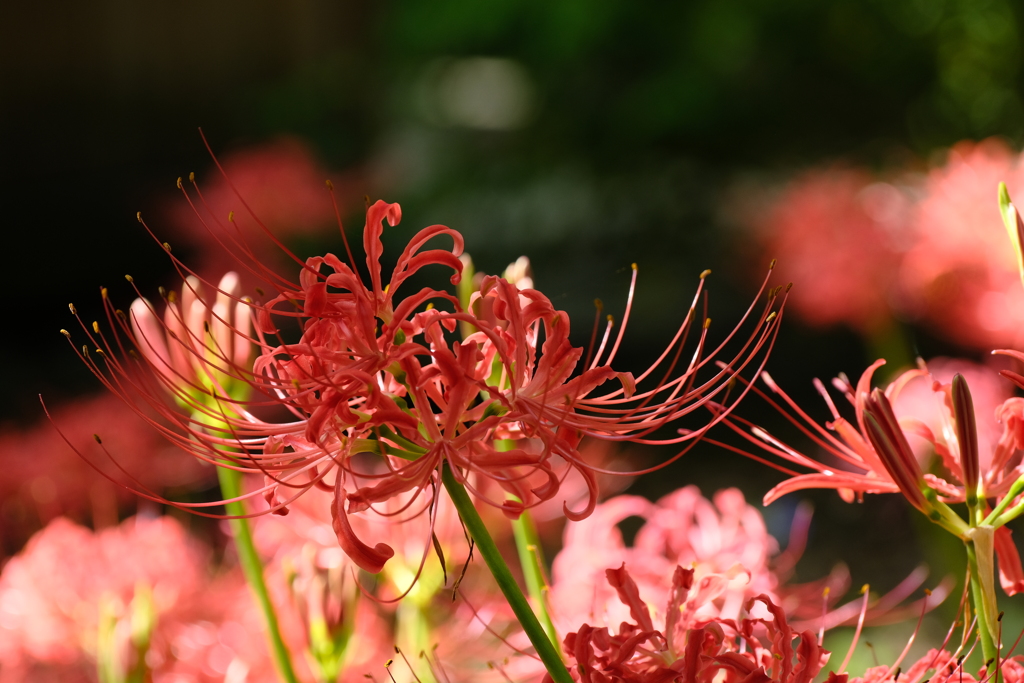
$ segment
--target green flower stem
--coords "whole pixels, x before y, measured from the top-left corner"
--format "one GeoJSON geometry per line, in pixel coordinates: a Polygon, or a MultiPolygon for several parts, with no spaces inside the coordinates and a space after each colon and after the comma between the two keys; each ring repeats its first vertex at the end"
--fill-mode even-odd
{"type": "Polygon", "coordinates": [[[514,537],[529,596],[539,612],[543,627],[554,646],[558,648],[558,635],[547,608],[546,591],[547,586],[543,571],[543,556],[535,524],[528,510],[522,513],[518,519],[512,522],[514,537]]]}
{"type": "MultiPolygon", "coordinates": [[[[994,569],[993,552],[991,538],[987,539],[979,538],[972,540],[967,540],[965,544],[968,557],[971,591],[977,617],[977,625],[984,661],[988,663],[999,658],[998,628],[993,580],[994,569]]],[[[1000,680],[998,670],[995,677],[996,683],[1000,680]]]]}
{"type": "Polygon", "coordinates": [[[456,480],[446,462],[442,468],[442,481],[480,553],[513,611],[555,683],[572,683],[572,679],[558,651],[548,637],[511,573],[462,484],[456,480]]]}
{"type": "Polygon", "coordinates": [[[1024,509],[1024,501],[1007,511],[1010,504],[1020,493],[1024,492],[1024,475],[1015,481],[1007,492],[992,511],[986,518],[983,523],[997,528],[1018,517],[1024,509]]]}
{"type": "MultiPolygon", "coordinates": [[[[228,513],[232,518],[228,519],[243,572],[264,614],[271,646],[271,652],[281,678],[287,683],[298,683],[292,664],[290,654],[282,638],[276,614],[264,579],[262,563],[257,553],[243,503],[239,501],[224,504],[228,513]]],[[[241,474],[235,470],[224,467],[217,467],[222,496],[226,499],[236,498],[242,495],[241,474]]]]}

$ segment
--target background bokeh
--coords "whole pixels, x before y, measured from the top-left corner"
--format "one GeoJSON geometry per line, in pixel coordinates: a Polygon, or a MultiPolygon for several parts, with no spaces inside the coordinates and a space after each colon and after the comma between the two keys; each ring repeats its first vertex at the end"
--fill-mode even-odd
{"type": "MultiPolygon", "coordinates": [[[[1006,0],[700,0],[668,4],[620,0],[337,2],[316,0],[149,3],[56,1],[0,4],[0,150],[5,332],[0,339],[6,370],[0,412],[7,434],[34,429],[42,417],[37,394],[56,406],[98,389],[56,331],[72,322],[65,306],[72,300],[88,315],[98,310],[99,285],[127,302],[132,295],[122,277],[129,271],[145,291],[176,284],[167,258],[135,222],[136,210],[186,259],[202,259],[202,242],[184,226],[175,179],[192,171],[211,187],[218,182],[197,130],[201,125],[218,157],[275,167],[291,161],[335,180],[348,227],[359,227],[364,195],[402,203],[403,227],[390,233],[393,245],[410,229],[438,221],[462,231],[478,268],[495,273],[523,253],[531,257],[537,286],[573,316],[578,344],[588,338],[596,296],[614,313],[623,307],[632,261],[640,265],[640,282],[622,367],[634,366],[654,356],[676,328],[702,270],[711,267],[711,314],[723,330],[741,315],[770,259],[788,256],[764,250],[747,229],[753,193],[767,193],[808,169],[837,165],[908,178],[941,164],[953,143],[997,137],[1016,150],[1024,139],[1024,79],[1020,44],[1024,5],[1006,0]]],[[[849,564],[855,581],[889,588],[923,560],[937,576],[960,566],[957,544],[944,544],[893,495],[849,506],[830,492],[809,496],[818,506],[808,551],[798,573],[819,577],[838,560],[849,564]]],[[[884,334],[869,334],[853,325],[810,326],[794,315],[787,317],[769,368],[795,398],[827,417],[809,382],[845,371],[854,377],[881,352],[897,362],[946,354],[982,360],[985,350],[960,346],[932,327],[898,315],[884,334]]],[[[708,445],[699,448],[659,476],[640,479],[630,489],[653,497],[693,482],[706,492],[736,484],[755,502],[777,479],[775,473],[708,445]]],[[[341,247],[333,221],[315,213],[280,218],[287,242],[304,254],[341,247]]],[[[796,495],[765,510],[772,532],[785,539],[796,495]]],[[[33,440],[12,438],[0,442],[3,458],[31,460],[33,440]]],[[[0,525],[31,524],[32,513],[0,503],[0,525]]],[[[256,187],[309,191],[303,174],[256,187]]],[[[773,425],[779,419],[751,401],[747,417],[773,425]]],[[[1,552],[15,553],[24,537],[8,532],[1,552]]],[[[648,451],[640,457],[650,463],[668,454],[648,451]]]]}

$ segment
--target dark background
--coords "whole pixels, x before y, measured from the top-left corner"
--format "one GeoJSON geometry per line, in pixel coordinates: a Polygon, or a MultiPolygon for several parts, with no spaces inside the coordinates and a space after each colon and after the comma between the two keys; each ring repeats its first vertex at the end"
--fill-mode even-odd
{"type": "MultiPolygon", "coordinates": [[[[739,259],[742,236],[725,221],[729,189],[742,177],[783,177],[805,167],[838,159],[876,169],[922,165],[955,141],[998,135],[1018,147],[1024,134],[1024,86],[1020,40],[1024,6],[1001,0],[714,0],[668,3],[598,0],[473,2],[462,0],[356,3],[298,0],[275,2],[54,2],[0,4],[0,185],[5,369],[0,414],[6,423],[24,428],[40,419],[37,393],[57,403],[97,387],[56,331],[70,324],[67,302],[96,309],[100,284],[127,300],[123,274],[130,271],[143,288],[175,284],[168,261],[134,220],[141,209],[158,231],[177,177],[211,166],[196,128],[202,126],[218,155],[290,135],[307,140],[327,167],[362,177],[371,195],[403,203],[403,229],[441,222],[460,230],[480,268],[496,273],[522,253],[531,256],[537,286],[573,316],[578,343],[587,341],[594,297],[621,311],[632,261],[640,264],[640,287],[622,368],[654,356],[679,323],[701,270],[711,267],[712,316],[724,326],[737,318],[753,293],[749,269],[764,270],[774,253],[739,259]],[[506,90],[477,92],[457,79],[467,65],[504,68],[506,90]],[[474,97],[507,104],[518,115],[505,120],[471,109],[474,97]]],[[[801,578],[820,577],[837,559],[850,563],[856,586],[869,580],[887,589],[923,558],[941,573],[948,570],[925,525],[915,531],[905,503],[892,495],[850,507],[826,492],[812,497],[819,509],[801,578]]],[[[794,396],[827,417],[810,388],[811,377],[860,372],[870,359],[864,343],[849,331],[813,332],[788,319],[769,367],[794,396]]],[[[777,478],[769,469],[704,446],[667,471],[634,484],[633,490],[656,496],[693,481],[708,492],[737,484],[756,502],[777,478]]],[[[959,351],[920,329],[907,331],[922,356],[959,351]]],[[[795,499],[766,510],[773,532],[784,538],[795,499]]],[[[338,249],[336,232],[304,246],[338,249]]],[[[750,416],[770,423],[777,419],[751,404],[750,416]]],[[[391,249],[410,233],[390,232],[391,249]]]]}

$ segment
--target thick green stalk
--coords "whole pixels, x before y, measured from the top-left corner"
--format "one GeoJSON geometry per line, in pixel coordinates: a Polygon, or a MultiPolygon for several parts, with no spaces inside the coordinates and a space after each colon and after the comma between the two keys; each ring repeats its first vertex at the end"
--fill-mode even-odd
{"type": "Polygon", "coordinates": [[[551,642],[558,648],[558,636],[547,607],[546,592],[546,583],[543,571],[543,558],[536,527],[528,510],[522,513],[518,519],[512,522],[514,537],[529,596],[539,611],[542,624],[551,642]]]}
{"type": "MultiPolygon", "coordinates": [[[[998,660],[999,655],[998,630],[994,589],[994,566],[991,540],[979,538],[965,542],[968,557],[971,591],[977,618],[977,627],[985,664],[998,660]]],[[[999,680],[999,671],[994,678],[997,683],[999,680]]]]}
{"type": "MultiPolygon", "coordinates": [[[[264,579],[262,563],[257,553],[243,503],[239,501],[225,503],[226,511],[232,518],[228,519],[243,572],[263,612],[268,631],[273,659],[279,674],[285,683],[298,683],[292,664],[290,654],[282,638],[276,614],[264,579]]],[[[222,496],[226,499],[236,498],[242,495],[241,486],[241,474],[235,470],[224,467],[217,467],[222,496]]]]}
{"type": "Polygon", "coordinates": [[[513,611],[555,683],[572,683],[572,679],[558,651],[548,637],[511,573],[462,484],[456,480],[447,463],[442,466],[442,481],[480,553],[513,611]]]}

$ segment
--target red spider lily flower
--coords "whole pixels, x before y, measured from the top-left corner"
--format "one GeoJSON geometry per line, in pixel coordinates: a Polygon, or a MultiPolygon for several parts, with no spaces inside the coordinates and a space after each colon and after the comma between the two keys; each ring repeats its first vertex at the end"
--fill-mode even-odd
{"type": "Polygon", "coordinates": [[[884,389],[870,389],[872,374],[884,361],[870,365],[855,388],[842,376],[833,382],[854,407],[858,429],[840,415],[821,382],[814,381],[835,419],[820,427],[765,374],[761,376],[771,391],[782,399],[784,407],[755,389],[819,447],[824,455],[811,456],[798,451],[753,424],[735,417],[725,420],[735,431],[763,450],[788,462],[814,471],[805,475],[781,466],[777,468],[792,476],[765,494],[765,505],[790,492],[810,488],[835,488],[848,502],[866,493],[900,492],[924,514],[956,535],[967,538],[968,526],[946,504],[964,502],[975,506],[990,498],[997,501],[996,509],[982,508],[991,521],[984,523],[994,532],[993,543],[999,559],[1002,588],[1011,595],[1024,589],[1024,569],[1005,522],[1021,512],[1017,507],[1024,470],[1022,463],[1024,412],[1024,399],[1009,398],[1001,402],[986,395],[981,402],[994,414],[979,414],[965,379],[959,372],[948,382],[939,381],[926,366],[901,374],[884,389]],[[927,406],[921,401],[903,401],[901,395],[930,380],[932,399],[927,406]],[[934,473],[924,471],[920,459],[931,452],[937,457],[934,473]],[[922,452],[915,452],[910,445],[911,440],[926,445],[922,452]],[[823,457],[832,457],[839,466],[824,464],[823,457]],[[1002,422],[1002,436],[995,438],[996,424],[1002,422]],[[978,448],[983,435],[987,453],[978,448]]]}
{"type": "MultiPolygon", "coordinates": [[[[756,299],[739,323],[753,326],[744,339],[739,326],[711,349],[708,319],[698,320],[696,309],[706,295],[704,277],[677,333],[653,366],[636,376],[612,368],[630,314],[636,269],[623,321],[613,341],[611,319],[598,348],[584,359],[584,349],[571,345],[568,316],[520,277],[520,287],[502,278],[484,278],[466,308],[450,293],[427,287],[402,298],[400,286],[426,266],[438,265],[450,271],[452,285],[462,278],[462,236],[439,224],[414,234],[385,284],[381,265],[383,224],[399,225],[400,206],[379,201],[368,207],[363,239],[367,285],[345,240],[347,263],[331,254],[300,261],[299,282],[293,284],[255,259],[240,218],[229,214],[228,223],[201,214],[202,194],[196,185],[197,202],[186,192],[204,225],[235,258],[244,274],[258,278],[275,293],[263,303],[240,296],[236,277],[218,286],[188,278],[180,302],[169,294],[162,318],[146,303],[137,303],[128,317],[103,298],[115,337],[107,340],[96,325],[82,326],[97,354],[80,354],[108,387],[131,404],[157,411],[156,423],[168,438],[207,462],[264,476],[264,485],[244,496],[265,496],[272,512],[285,513],[290,502],[314,486],[333,491],[334,528],[342,548],[365,570],[378,573],[394,551],[383,541],[370,546],[359,539],[348,517],[407,492],[415,492],[408,504],[424,511],[432,506],[416,503],[421,492],[434,496],[444,464],[481,500],[516,518],[524,509],[554,498],[569,469],[585,478],[590,496],[581,510],[563,510],[573,520],[589,515],[597,501],[596,469],[578,451],[582,437],[686,445],[678,458],[714,424],[725,418],[748,389],[729,392],[735,374],[762,368],[776,336],[783,300],[780,287],[771,290],[759,314],[756,299]],[[713,403],[728,406],[700,426],[663,439],[653,433],[713,403]],[[690,336],[698,338],[690,361],[679,361],[690,336]],[[451,337],[460,324],[472,333],[459,342],[451,337]],[[451,238],[451,248],[431,248],[434,238],[451,238]],[[367,466],[361,452],[378,455],[377,465],[367,466]],[[259,353],[251,369],[246,359],[253,344],[259,353]],[[732,354],[717,368],[715,356],[732,354]],[[204,300],[201,288],[215,293],[204,300]]],[[[277,240],[253,215],[258,234],[277,240]]],[[[184,276],[191,272],[164,247],[184,276]]],[[[201,509],[206,503],[182,506],[201,509]]]]}
{"type": "Polygon", "coordinates": [[[790,628],[782,610],[766,595],[759,595],[747,604],[749,610],[755,601],[765,604],[768,618],[719,619],[699,620],[693,616],[702,601],[699,593],[693,594],[693,570],[676,567],[663,623],[656,626],[648,607],[640,598],[637,586],[624,565],[606,571],[607,581],[628,608],[632,621],[623,621],[615,634],[607,627],[597,628],[584,624],[564,639],[564,650],[570,661],[573,678],[584,683],[612,682],[665,683],[680,681],[737,683],[743,681],[762,683],[810,683],[827,661],[829,653],[822,649],[812,630],[797,634],[790,628]]]}

